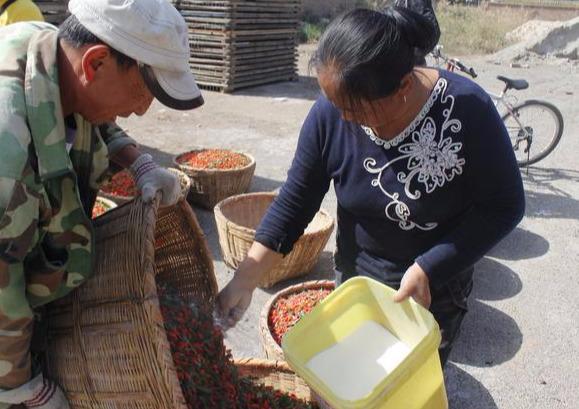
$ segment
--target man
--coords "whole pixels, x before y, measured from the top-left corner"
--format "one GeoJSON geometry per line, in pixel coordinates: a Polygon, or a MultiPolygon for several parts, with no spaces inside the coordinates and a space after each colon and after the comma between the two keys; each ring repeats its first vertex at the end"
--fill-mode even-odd
{"type": "Polygon", "coordinates": [[[61,390],[32,369],[29,349],[33,323],[33,309],[65,295],[91,276],[94,245],[89,217],[99,185],[114,167],[129,167],[143,198],[150,201],[160,192],[162,205],[173,205],[182,193],[177,178],[155,164],[149,154],[139,154],[135,142],[113,123],[117,116],[142,115],[147,111],[154,97],[167,106],[178,109],[192,109],[204,104],[188,65],[189,51],[187,28],[183,18],[166,0],[71,0],[69,4],[71,15],[58,29],[46,23],[17,23],[0,29],[0,192],[0,409],[20,404],[27,408],[58,409],[69,407],[61,390]]]}
{"type": "Polygon", "coordinates": [[[0,27],[10,24],[23,21],[44,21],[43,15],[38,7],[32,0],[0,0],[0,27]]]}

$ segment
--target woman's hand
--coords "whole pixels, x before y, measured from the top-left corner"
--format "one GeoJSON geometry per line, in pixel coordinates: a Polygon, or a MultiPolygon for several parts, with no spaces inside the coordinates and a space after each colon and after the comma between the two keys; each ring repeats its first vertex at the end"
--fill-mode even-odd
{"type": "Polygon", "coordinates": [[[401,281],[400,287],[394,297],[394,302],[401,302],[405,300],[409,297],[411,297],[418,303],[428,309],[431,303],[431,297],[428,277],[422,268],[415,262],[412,266],[407,269],[401,281]]]}
{"type": "Polygon", "coordinates": [[[248,252],[247,256],[240,264],[233,278],[223,289],[219,294],[216,302],[215,315],[218,323],[225,330],[231,328],[240,320],[250,304],[253,292],[264,274],[273,268],[282,260],[282,255],[271,250],[258,242],[254,242],[248,252]]]}
{"type": "Polygon", "coordinates": [[[249,285],[237,274],[222,290],[217,297],[216,306],[216,318],[219,325],[220,325],[224,331],[234,326],[241,319],[251,302],[253,292],[255,287],[249,285]]]}

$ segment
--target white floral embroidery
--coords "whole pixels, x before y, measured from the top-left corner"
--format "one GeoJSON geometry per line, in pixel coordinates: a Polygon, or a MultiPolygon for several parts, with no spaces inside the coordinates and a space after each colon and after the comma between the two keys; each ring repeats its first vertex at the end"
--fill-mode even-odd
{"type": "Polygon", "coordinates": [[[425,104],[419,113],[411,123],[404,130],[404,131],[395,137],[389,140],[382,139],[376,136],[371,128],[363,125],[361,126],[364,131],[370,138],[373,142],[385,149],[389,149],[394,146],[396,146],[409,136],[421,122],[429,111],[443,89],[446,85],[446,81],[442,82],[438,81],[425,104]]]}
{"type": "MultiPolygon", "coordinates": [[[[432,99],[433,93],[429,99],[428,110],[421,109],[422,118],[418,122],[414,121],[407,129],[413,128],[411,141],[401,145],[398,149],[401,155],[382,166],[378,166],[375,158],[365,158],[364,167],[369,173],[377,175],[371,182],[371,186],[378,187],[391,200],[385,208],[385,214],[391,220],[397,222],[401,229],[408,230],[415,228],[422,230],[431,230],[437,227],[437,223],[429,222],[422,225],[412,221],[409,206],[400,200],[399,193],[390,193],[381,185],[382,173],[397,161],[407,160],[407,170],[397,173],[397,180],[404,185],[404,192],[408,199],[415,200],[419,199],[423,193],[419,188],[421,184],[428,195],[461,173],[466,160],[458,157],[458,153],[462,148],[462,143],[453,141],[452,136],[444,136],[447,131],[457,134],[463,126],[459,120],[450,118],[454,107],[454,96],[445,95],[447,81],[441,77],[435,86],[436,96],[440,95],[440,102],[449,106],[442,111],[444,120],[439,131],[431,116],[424,118],[437,98],[432,99]],[[419,130],[415,129],[423,119],[422,125],[419,130]]],[[[403,139],[407,136],[406,131],[398,136],[406,135],[403,139]]]]}

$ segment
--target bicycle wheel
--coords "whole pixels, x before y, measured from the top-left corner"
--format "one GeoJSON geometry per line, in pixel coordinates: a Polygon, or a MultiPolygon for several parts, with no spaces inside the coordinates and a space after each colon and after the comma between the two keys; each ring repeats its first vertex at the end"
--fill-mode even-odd
{"type": "Polygon", "coordinates": [[[548,102],[537,100],[528,100],[516,106],[502,117],[510,137],[517,161],[520,167],[536,163],[544,158],[553,151],[560,141],[563,132],[564,124],[562,115],[558,108],[548,102]]]}

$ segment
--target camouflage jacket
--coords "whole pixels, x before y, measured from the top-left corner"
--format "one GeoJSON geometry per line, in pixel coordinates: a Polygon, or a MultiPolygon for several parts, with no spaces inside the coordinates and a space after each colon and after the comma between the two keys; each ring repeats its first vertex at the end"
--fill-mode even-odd
{"type": "Polygon", "coordinates": [[[27,295],[32,306],[40,305],[63,296],[90,276],[93,266],[93,244],[90,214],[99,184],[108,176],[109,157],[128,144],[136,144],[114,124],[95,127],[76,115],[76,137],[69,153],[66,147],[66,130],[61,106],[57,64],[57,29],[47,23],[20,23],[0,28],[0,289],[24,277],[27,295]]]}

